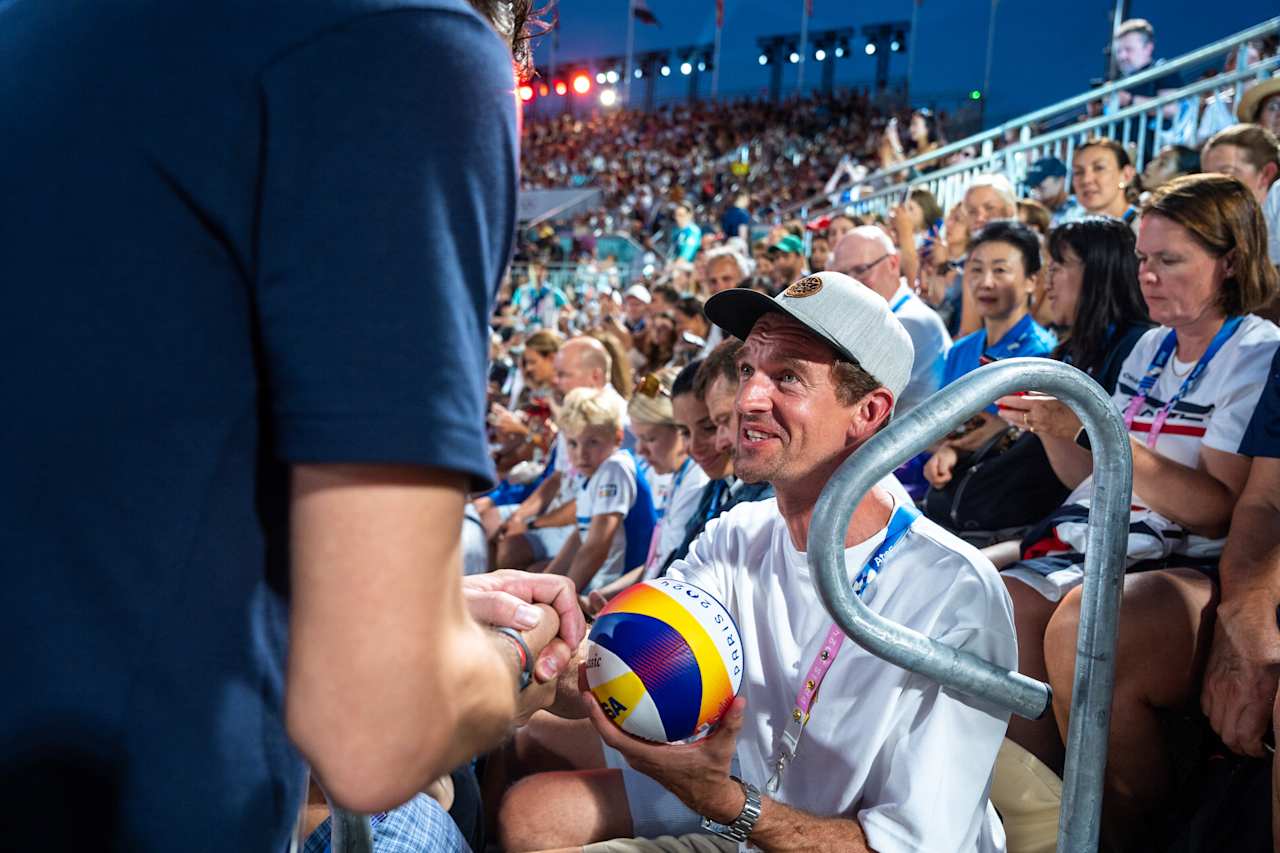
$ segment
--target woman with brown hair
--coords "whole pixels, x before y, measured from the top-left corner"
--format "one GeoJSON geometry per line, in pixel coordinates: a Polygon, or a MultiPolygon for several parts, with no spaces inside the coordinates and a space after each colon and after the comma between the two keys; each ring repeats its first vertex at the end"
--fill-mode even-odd
{"type": "Polygon", "coordinates": [[[1091,138],[1075,151],[1072,161],[1072,189],[1080,203],[1088,214],[1118,218],[1132,225],[1138,213],[1130,198],[1137,173],[1126,150],[1120,142],[1106,138],[1091,138]]]}
{"type": "MultiPolygon", "coordinates": [[[[1165,740],[1164,713],[1194,704],[1219,594],[1215,571],[1235,502],[1248,476],[1251,461],[1238,450],[1265,383],[1280,337],[1277,326],[1251,313],[1277,293],[1277,271],[1268,263],[1262,214],[1251,192],[1235,178],[1207,174],[1179,177],[1156,192],[1144,208],[1137,246],[1140,287],[1152,320],[1162,325],[1145,333],[1124,362],[1113,398],[1128,427],[1133,459],[1133,489],[1128,552],[1107,774],[1106,813],[1117,842],[1142,835],[1170,792],[1172,754],[1184,745],[1165,740]]],[[[1077,417],[1053,398],[1031,395],[999,400],[1009,420],[1037,432],[1062,482],[1077,486],[1065,505],[1023,540],[1023,560],[1004,572],[1014,602],[1022,670],[1036,666],[1040,648],[1053,690],[1058,731],[1065,736],[1072,693],[1084,521],[1091,492],[1092,456],[1077,417]]]]}

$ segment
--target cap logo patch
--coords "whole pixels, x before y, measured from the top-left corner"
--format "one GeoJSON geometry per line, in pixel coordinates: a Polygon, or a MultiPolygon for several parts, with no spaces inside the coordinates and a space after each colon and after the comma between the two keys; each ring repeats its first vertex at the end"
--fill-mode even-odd
{"type": "Polygon", "coordinates": [[[810,276],[792,283],[784,292],[783,295],[792,298],[801,298],[811,296],[821,291],[823,284],[822,280],[817,276],[810,276]]]}

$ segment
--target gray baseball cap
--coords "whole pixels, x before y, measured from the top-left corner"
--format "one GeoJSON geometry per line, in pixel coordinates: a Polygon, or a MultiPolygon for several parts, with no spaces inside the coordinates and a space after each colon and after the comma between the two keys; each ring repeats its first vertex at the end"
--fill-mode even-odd
{"type": "Polygon", "coordinates": [[[792,317],[835,348],[839,354],[857,363],[898,399],[909,381],[914,360],[914,348],[909,335],[882,297],[856,280],[842,273],[826,271],[798,279],[773,299],[756,291],[740,288],[718,292],[706,302],[704,312],[711,322],[744,341],[758,319],[766,313],[779,312],[792,317]]]}

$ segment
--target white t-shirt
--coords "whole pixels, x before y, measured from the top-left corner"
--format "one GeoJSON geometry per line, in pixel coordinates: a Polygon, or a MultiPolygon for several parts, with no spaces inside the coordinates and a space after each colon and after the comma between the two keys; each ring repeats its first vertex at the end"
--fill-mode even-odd
{"type": "MultiPolygon", "coordinates": [[[[1172,409],[1154,448],[1158,454],[1193,468],[1198,465],[1202,446],[1233,454],[1237,451],[1266,382],[1272,358],[1280,342],[1280,330],[1272,322],[1249,314],[1210,362],[1197,384],[1172,409]]],[[[1121,413],[1126,410],[1169,328],[1161,327],[1145,332],[1123,364],[1112,400],[1121,413]]],[[[1145,405],[1136,414],[1129,434],[1145,445],[1155,414],[1175,395],[1195,363],[1183,363],[1173,355],[1148,395],[1145,405]]],[[[1220,552],[1223,540],[1210,540],[1191,535],[1174,550],[1204,555],[1220,552]]],[[[1075,503],[1092,495],[1091,476],[1072,492],[1067,503],[1075,503]]],[[[1132,502],[1139,507],[1149,506],[1136,487],[1132,502]]]]}
{"type": "Polygon", "coordinates": [[[659,510],[657,541],[652,557],[645,565],[644,580],[654,577],[673,551],[683,543],[688,523],[701,500],[703,490],[710,481],[705,472],[689,456],[681,470],[674,472],[670,490],[663,505],[659,510]]]}
{"type": "MultiPolygon", "coordinates": [[[[617,450],[603,462],[580,489],[577,496],[576,515],[577,530],[581,541],[585,543],[593,517],[617,513],[623,521],[635,502],[637,493],[637,471],[633,457],[624,450],[617,450]]],[[[608,555],[590,582],[581,591],[587,592],[613,581],[625,571],[626,532],[625,525],[620,523],[613,537],[608,555]]]]}
{"type": "MultiPolygon", "coordinates": [[[[558,493],[551,506],[547,507],[547,512],[555,510],[576,499],[583,484],[583,479],[573,467],[569,457],[569,451],[564,433],[561,431],[556,438],[556,453],[554,471],[559,472],[561,476],[558,493]]],[[[616,402],[625,413],[627,404],[610,383],[603,391],[617,398],[616,402]]],[[[629,420],[624,413],[624,431],[630,432],[629,420]]],[[[628,445],[624,440],[624,448],[628,445]]]]}
{"type": "Polygon", "coordinates": [[[889,301],[895,315],[908,333],[914,347],[914,361],[909,381],[895,407],[895,415],[905,414],[942,387],[946,355],[953,343],[939,315],[915,294],[901,281],[898,289],[889,301]]]}
{"type": "MultiPolygon", "coordinates": [[[[1010,715],[885,662],[846,640],[822,685],[794,759],[785,772],[776,800],[819,816],[856,816],[872,848],[883,853],[902,851],[1003,851],[1005,834],[987,798],[992,770],[1010,715]]],[[[674,562],[667,575],[700,586],[722,601],[735,619],[743,640],[745,667],[741,691],[747,702],[747,717],[736,748],[742,777],[763,788],[773,771],[773,761],[803,677],[822,645],[832,622],[816,594],[806,555],[794,548],[775,499],[739,505],[710,523],[685,560],[674,562]]],[[[887,618],[1009,669],[1017,669],[1017,654],[1010,599],[993,566],[978,551],[922,517],[889,554],[865,595],[866,605],[887,618]]],[[[851,579],[885,537],[884,531],[845,552],[851,579]]]]}

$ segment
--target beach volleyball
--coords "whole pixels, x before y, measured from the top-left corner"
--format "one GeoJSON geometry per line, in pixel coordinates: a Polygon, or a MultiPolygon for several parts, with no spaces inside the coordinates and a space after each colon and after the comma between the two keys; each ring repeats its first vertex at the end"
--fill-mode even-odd
{"type": "Polygon", "coordinates": [[[655,742],[677,742],[702,737],[723,716],[740,688],[743,669],[742,645],[736,624],[722,604],[703,589],[678,580],[663,578],[636,584],[616,596],[598,616],[590,632],[586,661],[587,684],[608,718],[629,734],[655,742]]]}

